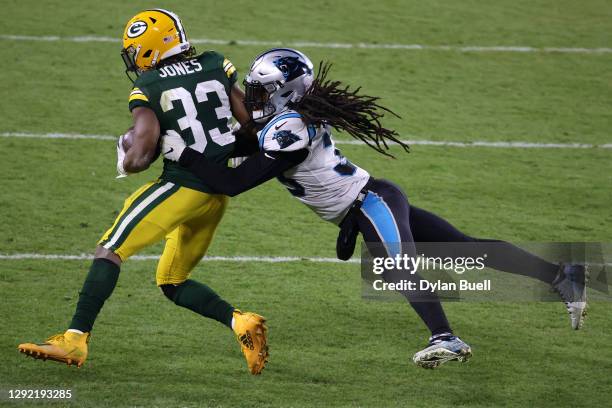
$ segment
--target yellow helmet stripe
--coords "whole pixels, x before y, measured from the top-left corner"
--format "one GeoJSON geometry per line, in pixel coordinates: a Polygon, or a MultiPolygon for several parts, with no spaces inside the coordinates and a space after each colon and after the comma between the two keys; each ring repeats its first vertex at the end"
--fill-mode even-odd
{"type": "Polygon", "coordinates": [[[181,43],[186,42],[186,36],[183,28],[181,24],[180,20],[177,15],[169,11],[164,9],[159,8],[157,9],[152,9],[148,11],[156,11],[166,15],[167,16],[172,20],[176,29],[179,34],[179,38],[181,43]]]}

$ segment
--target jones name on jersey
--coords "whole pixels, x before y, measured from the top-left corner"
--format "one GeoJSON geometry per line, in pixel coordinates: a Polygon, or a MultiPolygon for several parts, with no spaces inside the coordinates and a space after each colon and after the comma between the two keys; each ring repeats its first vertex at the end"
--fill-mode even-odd
{"type": "Polygon", "coordinates": [[[159,77],[162,78],[169,76],[173,77],[173,76],[190,74],[202,71],[202,66],[195,58],[187,61],[179,61],[179,62],[160,67],[159,70],[159,77]]]}
{"type": "Polygon", "coordinates": [[[338,224],[369,179],[368,172],[353,164],[346,159],[335,146],[331,136],[331,128],[326,125],[316,127],[312,125],[306,125],[299,113],[292,110],[286,110],[272,119],[258,134],[260,149],[264,151],[288,152],[303,149],[308,149],[308,155],[305,160],[296,166],[286,171],[278,178],[292,194],[318,214],[321,218],[338,224]]]}

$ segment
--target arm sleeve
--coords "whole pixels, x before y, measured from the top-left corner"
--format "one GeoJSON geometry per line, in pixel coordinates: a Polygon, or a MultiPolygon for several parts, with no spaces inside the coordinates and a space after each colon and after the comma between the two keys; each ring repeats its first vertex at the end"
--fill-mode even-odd
{"type": "Polygon", "coordinates": [[[234,144],[234,149],[229,157],[246,157],[258,152],[259,148],[256,137],[251,137],[245,136],[241,138],[236,138],[236,142],[234,144]]]}
{"type": "Polygon", "coordinates": [[[204,155],[187,147],[182,154],[179,161],[180,165],[188,169],[216,192],[223,195],[234,196],[257,186],[281,174],[288,169],[300,163],[307,157],[308,153],[307,149],[284,153],[276,152],[268,153],[261,151],[250,157],[239,166],[235,168],[230,168],[207,160],[204,155]]]}

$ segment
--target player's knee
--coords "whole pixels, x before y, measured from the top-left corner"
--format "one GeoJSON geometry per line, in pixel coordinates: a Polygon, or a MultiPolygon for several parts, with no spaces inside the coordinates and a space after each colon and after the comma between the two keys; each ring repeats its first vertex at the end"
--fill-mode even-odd
{"type": "Polygon", "coordinates": [[[94,254],[94,259],[100,258],[109,260],[119,266],[121,266],[122,262],[120,257],[112,251],[100,245],[98,245],[94,254]]]}
{"type": "Polygon", "coordinates": [[[177,290],[177,285],[171,284],[165,284],[159,286],[163,294],[170,300],[174,302],[175,297],[177,290]]]}

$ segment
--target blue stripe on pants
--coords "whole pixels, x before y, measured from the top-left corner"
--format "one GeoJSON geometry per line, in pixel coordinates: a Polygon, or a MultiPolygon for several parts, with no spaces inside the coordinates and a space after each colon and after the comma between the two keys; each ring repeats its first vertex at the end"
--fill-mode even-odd
{"type": "Polygon", "coordinates": [[[386,203],[376,194],[370,191],[362,203],[361,210],[372,223],[383,243],[387,249],[389,256],[394,256],[401,253],[401,239],[395,218],[386,203]]]}

